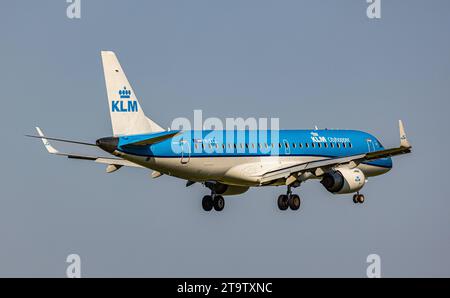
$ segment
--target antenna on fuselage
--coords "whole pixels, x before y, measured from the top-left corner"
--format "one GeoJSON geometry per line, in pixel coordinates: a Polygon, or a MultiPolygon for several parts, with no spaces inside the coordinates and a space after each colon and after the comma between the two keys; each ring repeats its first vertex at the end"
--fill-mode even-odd
{"type": "Polygon", "coordinates": [[[315,130],[318,130],[318,128],[316,124],[315,126],[315,130]]]}

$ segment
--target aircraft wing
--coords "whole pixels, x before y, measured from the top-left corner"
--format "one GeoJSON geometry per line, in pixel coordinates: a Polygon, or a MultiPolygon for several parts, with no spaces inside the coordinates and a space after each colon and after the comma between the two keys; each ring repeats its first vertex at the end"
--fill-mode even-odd
{"type": "Polygon", "coordinates": [[[65,156],[72,159],[88,160],[93,161],[97,163],[106,164],[111,166],[115,166],[108,172],[114,171],[112,169],[117,169],[123,166],[144,168],[142,166],[121,158],[95,156],[79,154],[69,153],[65,153],[61,152],[56,149],[49,143],[48,139],[57,140],[61,140],[59,141],[74,143],[78,144],[95,146],[95,144],[66,140],[51,138],[46,138],[40,128],[36,126],[36,129],[39,135],[38,138],[41,138],[46,149],[49,153],[61,156],[65,156]]]}
{"type": "Polygon", "coordinates": [[[322,176],[328,169],[342,165],[347,164],[351,167],[355,167],[362,162],[384,158],[402,154],[410,153],[412,147],[408,141],[405,133],[402,121],[399,119],[400,142],[400,146],[396,148],[385,149],[373,152],[341,157],[324,159],[291,165],[264,173],[259,181],[261,185],[266,184],[279,179],[286,179],[286,184],[289,185],[295,182],[300,175],[304,173],[309,172],[317,176],[322,176]]]}

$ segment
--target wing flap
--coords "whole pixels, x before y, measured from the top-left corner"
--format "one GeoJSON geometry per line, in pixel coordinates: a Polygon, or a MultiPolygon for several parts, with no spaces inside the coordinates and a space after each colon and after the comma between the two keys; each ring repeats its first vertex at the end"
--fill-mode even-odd
{"type": "Polygon", "coordinates": [[[356,155],[343,157],[339,158],[330,158],[293,165],[272,171],[264,173],[261,179],[260,183],[264,184],[278,179],[287,178],[293,174],[301,173],[314,170],[320,168],[325,168],[339,165],[344,164],[362,159],[367,154],[356,155]]]}

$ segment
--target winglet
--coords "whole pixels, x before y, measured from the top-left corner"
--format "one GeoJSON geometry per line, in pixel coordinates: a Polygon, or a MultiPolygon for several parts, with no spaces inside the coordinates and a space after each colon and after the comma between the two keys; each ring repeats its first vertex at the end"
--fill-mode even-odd
{"type": "Polygon", "coordinates": [[[399,121],[400,142],[400,146],[404,148],[411,148],[411,146],[407,138],[404,128],[403,122],[400,120],[399,121]]]}
{"type": "Polygon", "coordinates": [[[36,127],[36,129],[38,133],[42,138],[43,143],[48,152],[52,154],[57,154],[60,152],[54,148],[49,142],[45,137],[44,139],[44,135],[42,131],[39,127],[36,127]]]}

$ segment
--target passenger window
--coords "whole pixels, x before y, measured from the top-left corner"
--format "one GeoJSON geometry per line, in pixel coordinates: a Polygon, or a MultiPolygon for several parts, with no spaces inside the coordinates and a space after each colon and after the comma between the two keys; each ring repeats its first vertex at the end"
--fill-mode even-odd
{"type": "Polygon", "coordinates": [[[308,148],[309,147],[308,143],[305,143],[305,148],[308,148]]]}
{"type": "Polygon", "coordinates": [[[285,142],[285,148],[289,148],[289,143],[285,142]]]}
{"type": "Polygon", "coordinates": [[[302,148],[302,143],[299,143],[299,148],[302,148]]]}
{"type": "Polygon", "coordinates": [[[334,148],[334,143],[330,143],[330,147],[333,148],[334,148]]]}
{"type": "Polygon", "coordinates": [[[350,143],[348,143],[350,149],[351,147],[352,149],[352,144],[350,143]]]}
{"type": "Polygon", "coordinates": [[[324,143],[324,147],[327,148],[328,146],[328,144],[326,143],[324,143]]]}
{"type": "Polygon", "coordinates": [[[311,143],[311,147],[314,148],[315,146],[315,144],[313,143],[311,143]]]}
{"type": "Polygon", "coordinates": [[[340,143],[336,143],[337,148],[340,148],[340,143]]]}
{"type": "Polygon", "coordinates": [[[321,148],[321,143],[318,143],[318,147],[321,148]]]}
{"type": "Polygon", "coordinates": [[[343,148],[346,148],[346,143],[342,143],[343,148]]]}
{"type": "Polygon", "coordinates": [[[293,148],[296,148],[296,143],[292,143],[293,148]]]}

